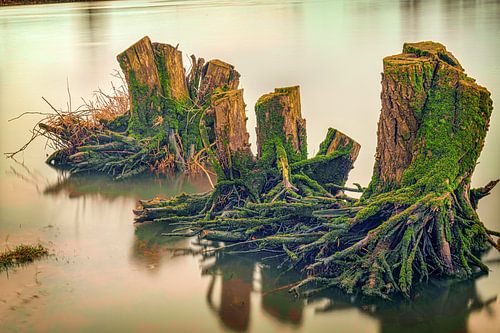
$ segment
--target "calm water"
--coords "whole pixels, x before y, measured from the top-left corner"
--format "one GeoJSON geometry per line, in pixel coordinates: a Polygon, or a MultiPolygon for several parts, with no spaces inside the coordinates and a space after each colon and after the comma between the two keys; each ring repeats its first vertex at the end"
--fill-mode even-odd
{"type": "MultiPolygon", "coordinates": [[[[21,156],[22,165],[0,157],[0,248],[23,242],[41,242],[49,246],[54,256],[26,267],[0,274],[0,332],[95,332],[99,331],[240,332],[500,332],[500,303],[495,297],[500,291],[500,255],[489,253],[491,274],[474,282],[456,284],[437,282],[419,294],[414,303],[368,304],[334,291],[306,300],[294,299],[284,291],[270,292],[295,280],[295,275],[280,276],[275,263],[232,256],[205,259],[182,256],[172,257],[167,248],[191,246],[192,240],[161,238],[162,226],[150,225],[135,227],[132,223],[132,210],[137,199],[207,189],[209,185],[202,180],[174,179],[142,179],[115,184],[98,177],[69,179],[44,165],[45,143],[40,139],[21,156]]],[[[500,4],[494,1],[277,1],[191,1],[125,1],[0,8],[0,152],[14,151],[27,140],[36,118],[23,118],[12,123],[7,120],[25,111],[49,111],[40,96],[63,108],[67,104],[66,79],[70,83],[73,105],[78,104],[80,96],[88,97],[95,88],[109,89],[112,71],[118,67],[114,56],[145,34],[157,41],[180,45],[180,50],[210,59],[216,57],[234,64],[241,74],[248,109],[249,130],[256,126],[252,107],[259,96],[279,86],[301,84],[303,113],[307,120],[310,153],[314,153],[329,126],[337,127],[359,141],[363,149],[349,180],[367,185],[371,175],[376,139],[376,124],[380,108],[380,74],[383,57],[401,51],[403,41],[434,40],[444,43],[457,57],[470,75],[491,91],[495,106],[500,102],[500,4]]],[[[486,144],[473,180],[476,187],[500,176],[500,113],[495,109],[486,144]]],[[[488,227],[500,230],[500,190],[481,201],[479,214],[488,227]]]]}

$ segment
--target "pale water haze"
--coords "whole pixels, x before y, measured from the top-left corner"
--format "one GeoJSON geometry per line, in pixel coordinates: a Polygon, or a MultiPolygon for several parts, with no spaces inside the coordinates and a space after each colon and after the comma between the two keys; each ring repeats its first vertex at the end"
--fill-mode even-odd
{"type": "MultiPolygon", "coordinates": [[[[0,153],[15,151],[29,139],[29,131],[39,118],[30,115],[11,122],[7,121],[26,111],[51,112],[42,95],[56,107],[66,108],[68,102],[67,81],[70,89],[73,108],[99,87],[109,92],[111,82],[120,83],[110,74],[119,67],[115,56],[146,34],[154,41],[177,45],[184,52],[186,68],[190,53],[208,59],[218,58],[234,65],[241,75],[252,145],[255,152],[255,118],[253,107],[259,96],[281,86],[301,85],[302,116],[307,119],[309,155],[315,154],[329,127],[337,128],[357,140],[362,147],[349,181],[368,185],[372,173],[380,102],[382,58],[400,52],[404,42],[431,40],[441,42],[457,57],[468,74],[490,90],[495,108],[500,102],[500,3],[496,1],[214,1],[191,0],[185,1],[111,1],[48,5],[0,7],[0,153]]],[[[167,248],[188,246],[194,240],[161,238],[162,226],[133,226],[133,209],[137,200],[159,195],[170,196],[183,191],[194,192],[209,190],[209,184],[203,179],[142,178],[118,183],[99,177],[69,179],[43,163],[50,151],[40,138],[18,157],[19,163],[0,157],[0,249],[17,244],[43,242],[55,255],[25,267],[0,274],[0,332],[318,332],[500,332],[500,304],[495,297],[500,291],[500,255],[491,252],[486,256],[492,273],[476,281],[457,284],[440,282],[412,304],[357,306],[357,300],[333,291],[308,300],[294,298],[285,291],[268,292],[298,279],[293,274],[283,278],[274,263],[246,257],[224,256],[205,261],[189,256],[172,257],[167,248]]],[[[500,177],[500,111],[494,109],[486,142],[473,178],[474,187],[500,177]]],[[[481,201],[478,213],[488,228],[500,230],[500,189],[481,201]]]]}

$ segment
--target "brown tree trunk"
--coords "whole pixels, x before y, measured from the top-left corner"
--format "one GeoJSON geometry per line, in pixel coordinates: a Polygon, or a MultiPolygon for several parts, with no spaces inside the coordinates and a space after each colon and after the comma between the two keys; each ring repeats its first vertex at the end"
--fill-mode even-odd
{"type": "Polygon", "coordinates": [[[237,89],[239,85],[239,79],[240,75],[234,68],[234,66],[217,59],[214,59],[205,64],[202,70],[197,100],[199,105],[203,105],[216,88],[222,87],[230,90],[237,89]]]}
{"type": "Polygon", "coordinates": [[[186,82],[185,71],[182,58],[182,52],[176,48],[168,44],[158,43],[153,43],[153,47],[157,64],[157,67],[163,90],[163,95],[176,101],[185,101],[189,96],[186,82]]]}
{"type": "Polygon", "coordinates": [[[211,107],[215,120],[214,126],[215,130],[216,156],[218,161],[224,170],[230,170],[232,167],[232,162],[234,158],[240,158],[244,156],[251,157],[252,155],[249,142],[249,135],[246,128],[246,123],[245,104],[243,98],[243,89],[238,90],[231,90],[212,95],[211,102],[211,107]]]}

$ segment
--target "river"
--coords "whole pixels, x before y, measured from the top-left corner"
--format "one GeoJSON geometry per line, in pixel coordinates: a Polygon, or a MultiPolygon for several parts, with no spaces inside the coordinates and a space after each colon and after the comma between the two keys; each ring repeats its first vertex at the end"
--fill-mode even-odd
{"type": "MultiPolygon", "coordinates": [[[[208,190],[209,184],[203,179],[146,177],[117,183],[98,176],[69,178],[46,165],[47,143],[40,138],[14,161],[0,157],[0,250],[16,244],[41,242],[49,247],[53,255],[36,263],[0,274],[0,332],[381,332],[500,332],[500,302],[495,299],[500,290],[500,255],[491,252],[486,256],[492,273],[475,281],[460,283],[433,281],[411,302],[367,302],[333,291],[304,300],[275,289],[295,281],[295,274],[280,275],[275,262],[232,255],[210,258],[172,255],[168,248],[192,246],[194,240],[162,238],[163,225],[134,226],[132,210],[138,199],[208,190]]],[[[459,60],[468,74],[491,91],[495,107],[500,100],[500,3],[496,1],[407,1],[231,0],[221,1],[207,0],[151,1],[116,1],[7,7],[0,7],[0,152],[14,152],[30,138],[29,131],[38,119],[36,114],[8,122],[25,111],[51,112],[42,96],[58,107],[75,106],[99,87],[109,92],[110,82],[119,83],[111,74],[119,68],[114,56],[146,34],[154,41],[176,44],[187,54],[195,54],[206,59],[218,58],[233,64],[240,73],[248,114],[248,129],[255,149],[255,116],[252,108],[259,96],[280,86],[301,85],[302,113],[307,120],[309,152],[313,155],[329,128],[334,126],[357,140],[363,148],[348,181],[367,185],[371,177],[376,143],[376,129],[380,108],[380,75],[383,57],[398,53],[406,41],[434,40],[443,43],[459,60]]],[[[472,184],[479,187],[500,176],[500,112],[494,110],[486,142],[472,184]]],[[[500,230],[500,189],[495,189],[492,195],[483,199],[477,212],[488,228],[500,230]]]]}

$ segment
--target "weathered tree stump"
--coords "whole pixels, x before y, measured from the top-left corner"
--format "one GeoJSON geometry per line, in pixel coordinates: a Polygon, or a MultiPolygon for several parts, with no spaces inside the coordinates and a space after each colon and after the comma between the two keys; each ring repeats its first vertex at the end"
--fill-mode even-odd
{"type": "Polygon", "coordinates": [[[489,244],[496,246],[476,214],[470,199],[470,180],[484,143],[492,108],[490,93],[466,75],[457,60],[440,43],[422,42],[404,45],[402,54],[385,58],[382,85],[382,108],[379,124],[377,152],[373,178],[361,202],[366,205],[351,222],[347,233],[340,236],[340,246],[332,245],[327,256],[309,267],[313,269],[330,269],[335,281],[352,289],[356,285],[361,286],[366,294],[384,295],[395,290],[407,294],[416,279],[426,279],[430,275],[449,275],[462,278],[472,276],[475,268],[488,271],[478,256],[489,244]],[[342,239],[359,235],[355,242],[342,239]]]}
{"type": "Polygon", "coordinates": [[[402,54],[385,58],[382,85],[382,110],[379,124],[377,153],[372,183],[359,201],[339,193],[360,147],[354,140],[331,128],[316,157],[306,160],[305,135],[297,87],[281,89],[260,98],[256,104],[258,147],[258,158],[254,168],[246,169],[221,181],[212,193],[201,196],[182,196],[164,201],[142,202],[142,208],[136,212],[139,220],[174,222],[187,232],[186,236],[209,233],[212,240],[238,239],[232,247],[248,248],[253,252],[265,249],[280,252],[291,266],[307,270],[308,277],[292,289],[298,292],[314,285],[315,291],[337,285],[352,294],[359,287],[364,294],[385,297],[394,292],[409,295],[414,282],[434,276],[473,277],[478,270],[487,272],[487,267],[480,261],[480,254],[489,246],[498,247],[491,237],[500,233],[486,230],[475,212],[478,200],[489,193],[498,181],[493,181],[483,188],[470,190],[470,180],[485,138],[492,109],[489,92],[466,75],[456,59],[441,44],[429,42],[405,44],[402,54]],[[183,213],[187,210],[196,217],[189,218],[183,213]],[[217,197],[225,198],[223,204],[217,201],[217,197]]]}
{"type": "Polygon", "coordinates": [[[292,170],[303,172],[321,185],[329,187],[333,193],[337,193],[336,189],[341,190],[347,180],[349,172],[353,168],[355,160],[357,159],[361,146],[351,138],[338,130],[330,128],[325,139],[321,144],[317,155],[313,158],[308,160],[300,161],[291,165],[292,170]]]}
{"type": "Polygon", "coordinates": [[[213,59],[203,66],[201,73],[200,84],[198,90],[197,103],[202,105],[208,101],[210,96],[216,88],[222,87],[225,89],[230,90],[237,89],[239,85],[239,80],[240,74],[235,70],[234,66],[217,59],[213,59]]]}
{"type": "Polygon", "coordinates": [[[233,164],[236,160],[241,159],[252,158],[249,141],[249,135],[246,128],[246,123],[245,104],[243,98],[243,89],[238,90],[231,90],[222,92],[212,95],[211,102],[211,109],[214,115],[215,121],[214,127],[215,131],[216,157],[222,168],[227,173],[225,177],[230,177],[228,172],[232,172],[233,164]]]}
{"type": "Polygon", "coordinates": [[[307,138],[305,122],[301,115],[300,92],[299,85],[294,87],[278,88],[273,92],[260,97],[256,104],[255,109],[257,120],[257,140],[258,158],[269,159],[276,155],[275,151],[275,147],[277,143],[281,144],[285,150],[291,163],[299,161],[307,158],[307,138]]]}

